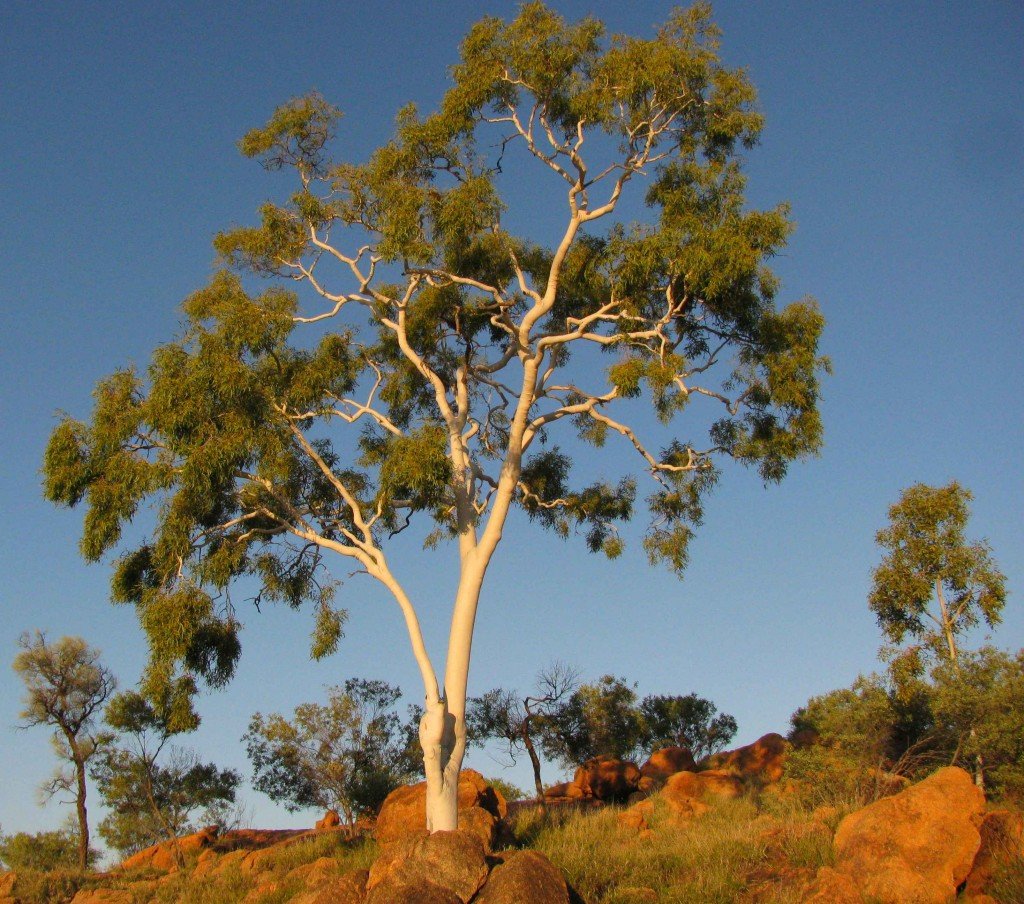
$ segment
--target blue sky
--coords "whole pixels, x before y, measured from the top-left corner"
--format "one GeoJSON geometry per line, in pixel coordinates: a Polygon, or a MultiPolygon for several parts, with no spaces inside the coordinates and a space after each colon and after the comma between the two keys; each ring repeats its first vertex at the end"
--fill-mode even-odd
{"type": "MultiPolygon", "coordinates": [[[[764,490],[755,474],[730,468],[713,496],[684,582],[648,567],[637,542],[614,564],[586,556],[582,542],[565,544],[517,518],[489,576],[478,623],[470,693],[499,684],[526,688],[537,669],[557,658],[576,665],[587,678],[613,672],[638,683],[640,693],[701,693],[738,719],[740,743],[786,727],[789,714],[807,699],[877,667],[878,632],[865,601],[886,509],[910,483],[958,480],[976,493],[971,534],[989,538],[1012,593],[994,642],[1009,649],[1024,646],[1021,573],[1024,290],[1024,8],[1013,0],[976,3],[716,3],[726,61],[749,68],[767,123],[761,146],[748,154],[749,200],[760,207],[790,200],[798,229],[777,265],[784,301],[816,295],[828,320],[824,349],[836,367],[824,390],[826,445],[820,458],[795,466],[782,485],[764,490]]],[[[275,184],[235,151],[234,141],[288,98],[316,88],[344,111],[338,154],[359,159],[390,134],[395,111],[410,99],[429,109],[441,95],[460,37],[481,14],[513,15],[513,3],[213,4],[7,4],[0,17],[0,119],[4,163],[0,187],[2,432],[0,582],[0,821],[4,831],[37,830],[59,824],[65,808],[37,808],[33,790],[54,765],[44,730],[15,731],[21,687],[8,667],[23,629],[81,635],[100,648],[125,687],[136,680],[145,655],[133,612],[107,603],[107,568],[85,565],[76,552],[81,513],[55,509],[41,498],[38,466],[58,409],[86,417],[94,381],[129,361],[144,366],[153,347],[174,335],[179,301],[206,281],[215,261],[209,238],[225,226],[248,222],[275,184]]],[[[339,653],[320,663],[308,662],[309,615],[271,611],[246,614],[242,664],[232,686],[199,702],[204,726],[184,742],[249,775],[240,738],[253,711],[285,711],[353,675],[400,684],[410,702],[421,696],[396,607],[374,588],[349,581],[344,598],[351,615],[339,653]]],[[[439,658],[447,629],[450,550],[424,556],[409,542],[405,568],[423,603],[429,643],[439,658]]],[[[669,13],[667,3],[555,3],[568,18],[594,12],[616,30],[645,35],[669,13]]],[[[254,825],[309,825],[314,814],[291,816],[247,789],[254,825]]],[[[487,774],[503,773],[486,751],[467,760],[487,774]]],[[[521,767],[506,775],[526,786],[521,767]]]]}

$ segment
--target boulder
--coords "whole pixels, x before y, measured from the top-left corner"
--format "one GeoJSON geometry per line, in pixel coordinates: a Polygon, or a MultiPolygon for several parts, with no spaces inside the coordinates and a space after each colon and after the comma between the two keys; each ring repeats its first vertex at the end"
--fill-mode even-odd
{"type": "Polygon", "coordinates": [[[479,806],[474,806],[459,811],[459,829],[474,835],[479,839],[484,849],[488,853],[492,851],[498,838],[498,829],[500,822],[492,813],[479,806]]]}
{"type": "Polygon", "coordinates": [[[71,900],[71,904],[133,904],[134,898],[131,892],[127,889],[94,888],[96,889],[83,889],[77,892],[71,900]]]}
{"type": "MultiPolygon", "coordinates": [[[[374,832],[379,844],[390,844],[407,836],[417,834],[426,830],[426,782],[396,788],[385,800],[378,815],[374,832]]],[[[507,815],[507,805],[500,792],[488,784],[479,772],[465,768],[460,774],[458,789],[458,807],[461,812],[477,805],[500,820],[507,815]]]]}
{"type": "Polygon", "coordinates": [[[836,856],[835,871],[851,879],[863,898],[885,904],[947,904],[955,899],[958,887],[968,877],[982,842],[977,826],[984,809],[984,795],[965,770],[947,766],[895,796],[884,798],[847,816],[839,825],[834,838],[836,856]]]}
{"type": "Polygon", "coordinates": [[[573,781],[585,797],[591,797],[600,801],[625,801],[638,787],[641,775],[639,769],[634,763],[622,760],[606,755],[602,755],[588,760],[577,769],[573,781]]]}
{"type": "Polygon", "coordinates": [[[463,904],[470,901],[487,879],[488,867],[483,846],[474,834],[460,830],[448,832],[443,831],[406,837],[384,848],[370,870],[366,886],[368,894],[367,904],[373,901],[389,902],[398,898],[386,897],[383,890],[377,891],[378,887],[396,895],[402,886],[416,887],[431,883],[453,892],[463,904]]]}
{"type": "Polygon", "coordinates": [[[864,904],[864,900],[858,889],[857,885],[852,878],[829,867],[822,867],[804,896],[800,900],[802,904],[864,904]]]}
{"type": "Polygon", "coordinates": [[[211,826],[192,834],[180,837],[175,842],[167,841],[156,844],[142,850],[123,861],[119,868],[125,870],[135,870],[148,869],[167,872],[177,869],[176,847],[182,858],[188,858],[210,847],[218,840],[220,829],[216,826],[211,826]]]}
{"type": "MultiPolygon", "coordinates": [[[[640,772],[643,779],[651,779],[658,783],[662,783],[674,774],[683,771],[696,771],[696,764],[689,749],[681,746],[671,746],[654,751],[648,760],[640,768],[640,772]]],[[[645,790],[642,780],[640,790],[645,790]]]]}
{"type": "Polygon", "coordinates": [[[1002,809],[985,813],[979,825],[980,845],[963,892],[973,903],[986,894],[990,887],[995,872],[1002,866],[1024,856],[1024,822],[1020,814],[1002,809]]]}
{"type": "Polygon", "coordinates": [[[368,874],[367,870],[358,870],[344,875],[327,878],[319,884],[309,890],[290,899],[290,904],[363,904],[365,897],[365,891],[368,874]]]}
{"type": "Polygon", "coordinates": [[[371,890],[364,900],[362,904],[464,904],[463,900],[454,892],[427,880],[412,884],[389,880],[371,890]]]}
{"type": "Polygon", "coordinates": [[[573,782],[566,782],[554,785],[545,790],[544,794],[545,800],[579,800],[583,799],[585,795],[581,788],[573,782]]]}
{"type": "Polygon", "coordinates": [[[570,893],[563,875],[544,854],[531,850],[523,850],[515,853],[493,870],[474,904],[566,904],[570,903],[570,893]]]}
{"type": "Polygon", "coordinates": [[[751,744],[727,752],[716,754],[708,759],[707,764],[711,769],[725,770],[743,778],[766,783],[776,782],[782,777],[786,752],[791,748],[785,738],[776,733],[768,733],[751,744]]]}
{"type": "Polygon", "coordinates": [[[341,820],[339,814],[334,809],[328,809],[322,819],[318,820],[314,825],[315,830],[322,830],[335,829],[341,825],[341,820]]]}
{"type": "Polygon", "coordinates": [[[737,776],[723,770],[707,770],[702,772],[680,772],[669,777],[661,793],[666,801],[678,803],[685,799],[700,801],[711,797],[728,798],[738,797],[742,790],[742,782],[737,776]]]}

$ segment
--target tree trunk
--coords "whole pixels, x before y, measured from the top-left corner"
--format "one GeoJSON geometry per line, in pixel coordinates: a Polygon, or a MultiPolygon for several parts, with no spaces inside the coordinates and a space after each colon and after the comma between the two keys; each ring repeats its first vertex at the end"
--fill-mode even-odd
{"type": "Polygon", "coordinates": [[[452,831],[458,827],[458,779],[465,748],[465,731],[463,723],[463,739],[461,745],[457,741],[456,719],[448,710],[447,700],[442,697],[438,702],[431,704],[428,700],[427,709],[420,723],[420,740],[423,751],[427,789],[426,798],[426,827],[429,832],[452,831]]]}
{"type": "Polygon", "coordinates": [[[85,760],[76,755],[74,762],[77,783],[76,806],[79,830],[78,848],[79,852],[79,868],[84,871],[88,868],[89,850],[89,834],[86,801],[86,791],[85,760]]]}
{"type": "Polygon", "coordinates": [[[541,776],[540,766],[540,762],[536,749],[529,732],[529,720],[524,721],[521,735],[532,765],[534,777],[537,800],[541,807],[546,809],[546,804],[541,776]]]}

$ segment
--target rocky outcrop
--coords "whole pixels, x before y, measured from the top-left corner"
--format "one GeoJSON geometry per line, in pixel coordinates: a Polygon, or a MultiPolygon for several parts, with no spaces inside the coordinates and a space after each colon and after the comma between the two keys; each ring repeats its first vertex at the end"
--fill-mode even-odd
{"type": "Polygon", "coordinates": [[[483,889],[475,900],[474,904],[565,904],[570,903],[570,892],[564,877],[545,855],[537,851],[525,850],[514,853],[492,871],[483,889]]]}
{"type": "MultiPolygon", "coordinates": [[[[419,834],[426,830],[426,782],[400,787],[389,794],[381,808],[377,818],[374,834],[379,844],[390,844],[408,836],[419,834]]],[[[460,813],[474,807],[478,807],[486,811],[498,820],[504,819],[507,814],[507,805],[502,795],[486,781],[480,773],[471,769],[463,769],[459,776],[458,797],[458,808],[460,813]]]]}
{"type": "Polygon", "coordinates": [[[663,784],[670,776],[682,771],[696,771],[697,767],[689,748],[678,746],[671,746],[654,751],[649,758],[640,768],[640,773],[643,778],[649,778],[663,784]]]}
{"type": "Polygon", "coordinates": [[[711,798],[735,798],[741,794],[743,786],[741,780],[736,776],[724,770],[707,770],[699,773],[687,772],[677,773],[669,778],[661,792],[663,798],[669,801],[695,800],[702,801],[711,798]]]}
{"type": "Polygon", "coordinates": [[[713,755],[706,762],[707,768],[727,771],[744,779],[764,784],[778,781],[783,775],[785,757],[791,745],[778,733],[768,733],[751,744],[729,751],[713,755]]]}
{"type": "Polygon", "coordinates": [[[432,884],[455,895],[458,901],[467,904],[484,884],[488,875],[488,867],[483,846],[473,834],[459,830],[449,832],[445,831],[406,837],[394,842],[383,849],[368,873],[366,904],[389,904],[401,900],[406,888],[424,888],[432,884]]]}
{"type": "Polygon", "coordinates": [[[322,819],[318,820],[314,825],[314,829],[320,831],[338,828],[341,824],[341,820],[339,814],[334,809],[328,809],[322,819]]]}
{"type": "Polygon", "coordinates": [[[345,875],[326,878],[312,885],[310,889],[291,898],[289,904],[363,904],[368,874],[367,870],[359,870],[345,875]]]}
{"type": "Polygon", "coordinates": [[[601,755],[587,761],[577,769],[573,781],[582,793],[583,797],[589,797],[604,802],[624,802],[638,787],[640,779],[640,771],[636,764],[606,755],[601,755]]]}
{"type": "Polygon", "coordinates": [[[833,842],[836,855],[835,869],[822,869],[806,900],[819,902],[867,900],[883,904],[948,904],[956,898],[958,886],[968,878],[982,843],[978,827],[984,808],[984,796],[964,770],[949,766],[892,797],[884,798],[847,816],[839,825],[833,842]]]}

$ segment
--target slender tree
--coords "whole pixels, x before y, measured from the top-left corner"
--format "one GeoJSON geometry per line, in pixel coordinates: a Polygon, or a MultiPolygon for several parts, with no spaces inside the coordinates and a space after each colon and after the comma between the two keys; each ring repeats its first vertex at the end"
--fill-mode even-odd
{"type": "Polygon", "coordinates": [[[992,560],[990,546],[984,541],[970,542],[964,537],[972,494],[955,481],[941,488],[917,484],[905,490],[898,502],[889,509],[890,525],[877,533],[876,540],[887,553],[874,573],[869,603],[887,640],[893,645],[882,653],[893,665],[893,675],[897,682],[920,675],[928,662],[946,662],[959,669],[961,635],[982,621],[991,628],[999,623],[1006,598],[1005,579],[992,560]]]}
{"type": "Polygon", "coordinates": [[[314,807],[339,811],[350,833],[358,816],[374,814],[392,790],[416,776],[421,767],[409,742],[410,732],[394,710],[401,691],[385,682],[350,678],[343,687],[329,688],[326,703],[304,703],[297,706],[291,719],[275,713],[266,716],[256,712],[243,739],[253,766],[253,786],[291,811],[314,807]]]}
{"type": "Polygon", "coordinates": [[[90,858],[86,773],[87,764],[103,748],[105,736],[94,731],[94,716],[116,687],[116,678],[100,662],[100,652],[78,637],[64,637],[51,644],[42,632],[23,633],[19,640],[20,650],[12,665],[25,683],[27,691],[20,717],[22,727],[45,725],[52,727],[54,747],[59,757],[70,764],[70,772],[60,768],[42,789],[47,797],[67,792],[76,806],[78,863],[83,870],[89,866],[90,858]]]}
{"type": "Polygon", "coordinates": [[[230,230],[214,240],[226,266],[184,303],[184,334],[156,351],[146,376],[124,369],[99,384],[92,421],[63,420],[52,435],[45,462],[47,496],[64,505],[87,505],[82,551],[92,561],[111,550],[142,502],[160,498],[155,532],[125,550],[114,571],[114,598],[136,604],[153,652],[145,686],[152,693],[183,669],[216,684],[228,680],[240,648],[227,586],[244,575],[259,581],[261,598],[315,607],[314,654],[334,650],[343,626],[325,563],[332,557],[380,582],[399,604],[425,690],[421,727],[431,831],[457,825],[457,780],[466,745],[465,710],[473,630],[486,573],[515,506],[563,536],[581,530],[590,549],[618,557],[624,547],[616,526],[633,516],[637,492],[634,476],[582,485],[570,480],[571,455],[550,439],[568,427],[585,442],[622,441],[650,482],[647,554],[682,573],[694,527],[724,458],[757,466],[766,482],[782,479],[791,461],[816,452],[821,442],[818,396],[820,312],[810,300],[775,308],[777,281],[767,265],[791,231],[786,206],[754,211],[746,204],[740,152],[755,145],[762,123],[746,73],[723,66],[707,4],[675,12],[650,40],[608,35],[594,18],[570,25],[540,2],[528,2],[510,23],[487,17],[470,30],[437,113],[400,110],[395,137],[360,163],[331,159],[338,110],[316,94],[290,101],[242,139],[241,150],[271,170],[293,169],[298,189],[287,203],[263,205],[260,225],[230,230]],[[428,545],[454,540],[455,589],[445,667],[435,668],[421,632],[421,610],[399,577],[388,540],[423,519],[432,524],[428,545]],[[622,200],[645,183],[649,216],[633,224],[617,216],[622,200]],[[518,190],[530,179],[561,188],[541,201],[518,190]],[[258,294],[247,288],[246,273],[282,282],[258,294]],[[549,247],[539,240],[555,220],[556,237],[549,247]],[[650,400],[654,417],[644,416],[634,398],[650,400]],[[516,230],[547,223],[535,236],[516,230]]]}
{"type": "Polygon", "coordinates": [[[530,760],[533,772],[536,798],[541,807],[545,807],[544,788],[541,775],[541,764],[537,746],[543,736],[553,727],[556,714],[578,685],[578,672],[562,663],[554,663],[539,673],[532,694],[522,697],[512,690],[496,688],[467,701],[467,732],[471,743],[482,743],[489,739],[499,739],[507,743],[509,755],[514,764],[518,750],[525,750],[530,760]]]}

